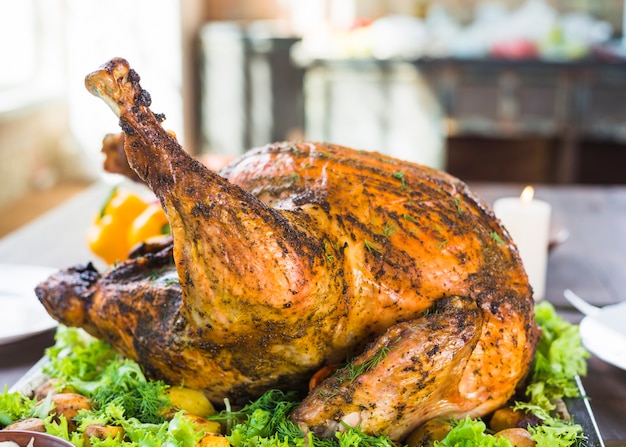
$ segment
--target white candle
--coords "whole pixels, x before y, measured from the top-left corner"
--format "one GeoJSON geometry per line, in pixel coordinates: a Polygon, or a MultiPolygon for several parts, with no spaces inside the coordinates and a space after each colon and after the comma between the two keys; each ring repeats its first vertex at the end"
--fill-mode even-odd
{"type": "Polygon", "coordinates": [[[537,302],[545,297],[545,292],[551,211],[551,206],[545,201],[534,199],[534,189],[528,185],[519,197],[508,197],[499,199],[494,202],[493,208],[494,212],[508,231],[517,246],[531,285],[533,289],[533,297],[537,302]]]}

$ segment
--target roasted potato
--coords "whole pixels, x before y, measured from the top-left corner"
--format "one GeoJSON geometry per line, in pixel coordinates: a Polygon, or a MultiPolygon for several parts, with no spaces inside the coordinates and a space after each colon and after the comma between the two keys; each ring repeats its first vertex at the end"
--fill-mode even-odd
{"type": "Polygon", "coordinates": [[[531,434],[525,429],[521,428],[508,428],[497,432],[493,435],[496,437],[504,437],[510,442],[512,447],[534,447],[537,443],[531,438],[531,434]]]}
{"type": "MultiPolygon", "coordinates": [[[[76,425],[73,420],[77,415],[80,410],[89,410],[93,407],[90,399],[82,395],[75,393],[60,393],[51,395],[50,398],[55,406],[50,410],[50,414],[54,414],[57,421],[62,416],[66,417],[70,431],[75,431],[76,425]]],[[[42,404],[45,401],[40,401],[38,405],[42,404]]]]}
{"type": "Polygon", "coordinates": [[[492,416],[488,427],[495,432],[498,432],[510,428],[521,428],[525,429],[529,426],[534,426],[540,424],[541,421],[534,415],[521,411],[517,411],[509,407],[505,407],[495,411],[492,416]]]}
{"type": "Polygon", "coordinates": [[[68,392],[72,392],[66,388],[61,385],[61,380],[56,378],[52,378],[47,380],[35,389],[33,397],[38,400],[42,400],[46,398],[48,394],[56,394],[68,392]]]}
{"type": "Polygon", "coordinates": [[[448,433],[452,427],[450,423],[442,420],[430,420],[411,433],[407,438],[406,443],[408,447],[432,447],[436,441],[441,441],[448,433]]]}
{"type": "Polygon", "coordinates": [[[203,392],[198,390],[184,387],[172,387],[167,390],[167,393],[172,407],[178,410],[182,410],[186,412],[204,417],[215,414],[215,410],[209,399],[205,396],[203,392]]]}
{"type": "Polygon", "coordinates": [[[4,429],[9,430],[17,430],[39,432],[45,432],[45,428],[43,420],[39,418],[27,418],[13,423],[6,426],[4,429]]]}
{"type": "Polygon", "coordinates": [[[565,403],[562,399],[558,399],[551,402],[555,405],[555,409],[553,412],[553,416],[560,418],[562,420],[569,421],[571,420],[571,416],[567,407],[565,403]]]}

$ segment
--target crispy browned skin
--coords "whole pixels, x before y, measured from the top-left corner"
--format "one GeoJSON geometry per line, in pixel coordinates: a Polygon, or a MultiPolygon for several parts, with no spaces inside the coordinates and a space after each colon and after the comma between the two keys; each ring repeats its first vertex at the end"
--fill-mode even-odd
{"type": "Polygon", "coordinates": [[[53,289],[63,280],[71,283],[71,275],[40,285],[38,295],[53,316],[66,324],[79,325],[112,343],[119,351],[143,364],[151,375],[205,390],[214,401],[253,397],[270,388],[302,388],[315,369],[357,355],[350,365],[367,365],[359,375],[349,374],[346,367],[314,389],[293,416],[295,421],[323,435],[334,431],[342,420],[371,433],[386,433],[398,440],[426,420],[439,416],[483,415],[505,403],[529,369],[538,335],[533,316],[531,291],[515,247],[492,213],[462,182],[448,174],[378,154],[318,143],[279,143],[252,150],[216,175],[188,155],[160,125],[161,118],[149,111],[150,97],[139,85],[139,78],[123,59],[115,59],[87,77],[88,90],[104,99],[118,115],[126,137],[126,152],[130,165],[159,197],[171,223],[181,299],[159,294],[165,283],[142,285],[140,274],[130,286],[121,280],[164,251],[124,262],[99,280],[79,288],[69,307],[53,289]]]}
{"type": "Polygon", "coordinates": [[[105,156],[103,163],[103,169],[107,172],[121,174],[137,182],[142,181],[133,169],[129,165],[124,149],[125,134],[122,132],[115,134],[108,134],[103,138],[101,151],[105,156]]]}

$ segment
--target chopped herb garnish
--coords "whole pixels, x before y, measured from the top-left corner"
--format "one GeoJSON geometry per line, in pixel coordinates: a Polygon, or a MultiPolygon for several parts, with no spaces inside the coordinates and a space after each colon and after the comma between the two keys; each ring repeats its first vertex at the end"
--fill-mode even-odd
{"type": "Polygon", "coordinates": [[[354,362],[348,362],[346,366],[341,369],[347,373],[346,380],[353,381],[361,375],[369,371],[382,362],[387,356],[391,348],[384,346],[375,356],[358,366],[355,366],[354,362]]]}
{"type": "Polygon", "coordinates": [[[328,242],[324,242],[324,247],[326,262],[330,264],[334,262],[335,259],[333,254],[330,250],[330,249],[332,246],[332,244],[328,242]]]}
{"type": "Polygon", "coordinates": [[[167,286],[172,285],[179,284],[179,278],[169,278],[164,281],[164,285],[167,286]]]}
{"type": "Polygon", "coordinates": [[[438,225],[435,225],[433,228],[440,236],[441,237],[437,245],[437,249],[442,249],[448,242],[448,241],[445,237],[443,229],[438,225]]]}
{"type": "Polygon", "coordinates": [[[376,216],[372,216],[371,222],[373,226],[376,233],[386,237],[390,237],[397,233],[398,229],[397,223],[390,219],[389,219],[383,224],[379,226],[377,222],[376,216]]]}
{"type": "Polygon", "coordinates": [[[492,239],[501,245],[505,245],[505,243],[504,241],[499,234],[495,231],[492,231],[490,235],[492,239]]]}
{"type": "Polygon", "coordinates": [[[330,158],[334,155],[330,152],[322,150],[316,150],[314,153],[315,156],[318,156],[330,158]]]}
{"type": "Polygon", "coordinates": [[[405,212],[402,216],[404,220],[406,220],[410,222],[417,223],[417,220],[413,217],[410,215],[406,213],[405,212]]]}
{"type": "Polygon", "coordinates": [[[390,237],[397,233],[398,229],[396,223],[390,220],[388,220],[382,227],[382,235],[386,237],[390,237]]]}
{"type": "Polygon", "coordinates": [[[462,215],[464,212],[463,208],[461,206],[461,200],[459,197],[455,197],[454,200],[457,210],[460,215],[462,215]]]}
{"type": "Polygon", "coordinates": [[[99,217],[102,218],[105,216],[107,207],[113,198],[117,193],[118,189],[115,185],[110,191],[106,198],[105,199],[99,213],[99,217]]]}
{"type": "Polygon", "coordinates": [[[401,188],[402,190],[406,190],[407,188],[405,181],[405,175],[403,171],[397,171],[393,173],[393,177],[401,180],[401,188]]]}
{"type": "Polygon", "coordinates": [[[364,242],[366,249],[370,252],[375,252],[381,254],[384,252],[372,242],[366,239],[364,242]]]}

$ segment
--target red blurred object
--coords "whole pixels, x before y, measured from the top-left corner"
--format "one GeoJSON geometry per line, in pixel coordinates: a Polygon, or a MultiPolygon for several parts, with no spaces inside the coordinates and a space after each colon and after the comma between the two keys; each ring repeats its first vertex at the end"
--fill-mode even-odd
{"type": "Polygon", "coordinates": [[[490,53],[492,57],[510,59],[527,59],[536,58],[538,55],[538,50],[537,46],[534,42],[524,39],[517,39],[515,40],[503,41],[493,44],[490,49],[490,53]]]}
{"type": "Polygon", "coordinates": [[[360,17],[361,18],[356,18],[353,22],[350,27],[350,30],[366,27],[372,24],[372,20],[368,18],[360,17]]]}

